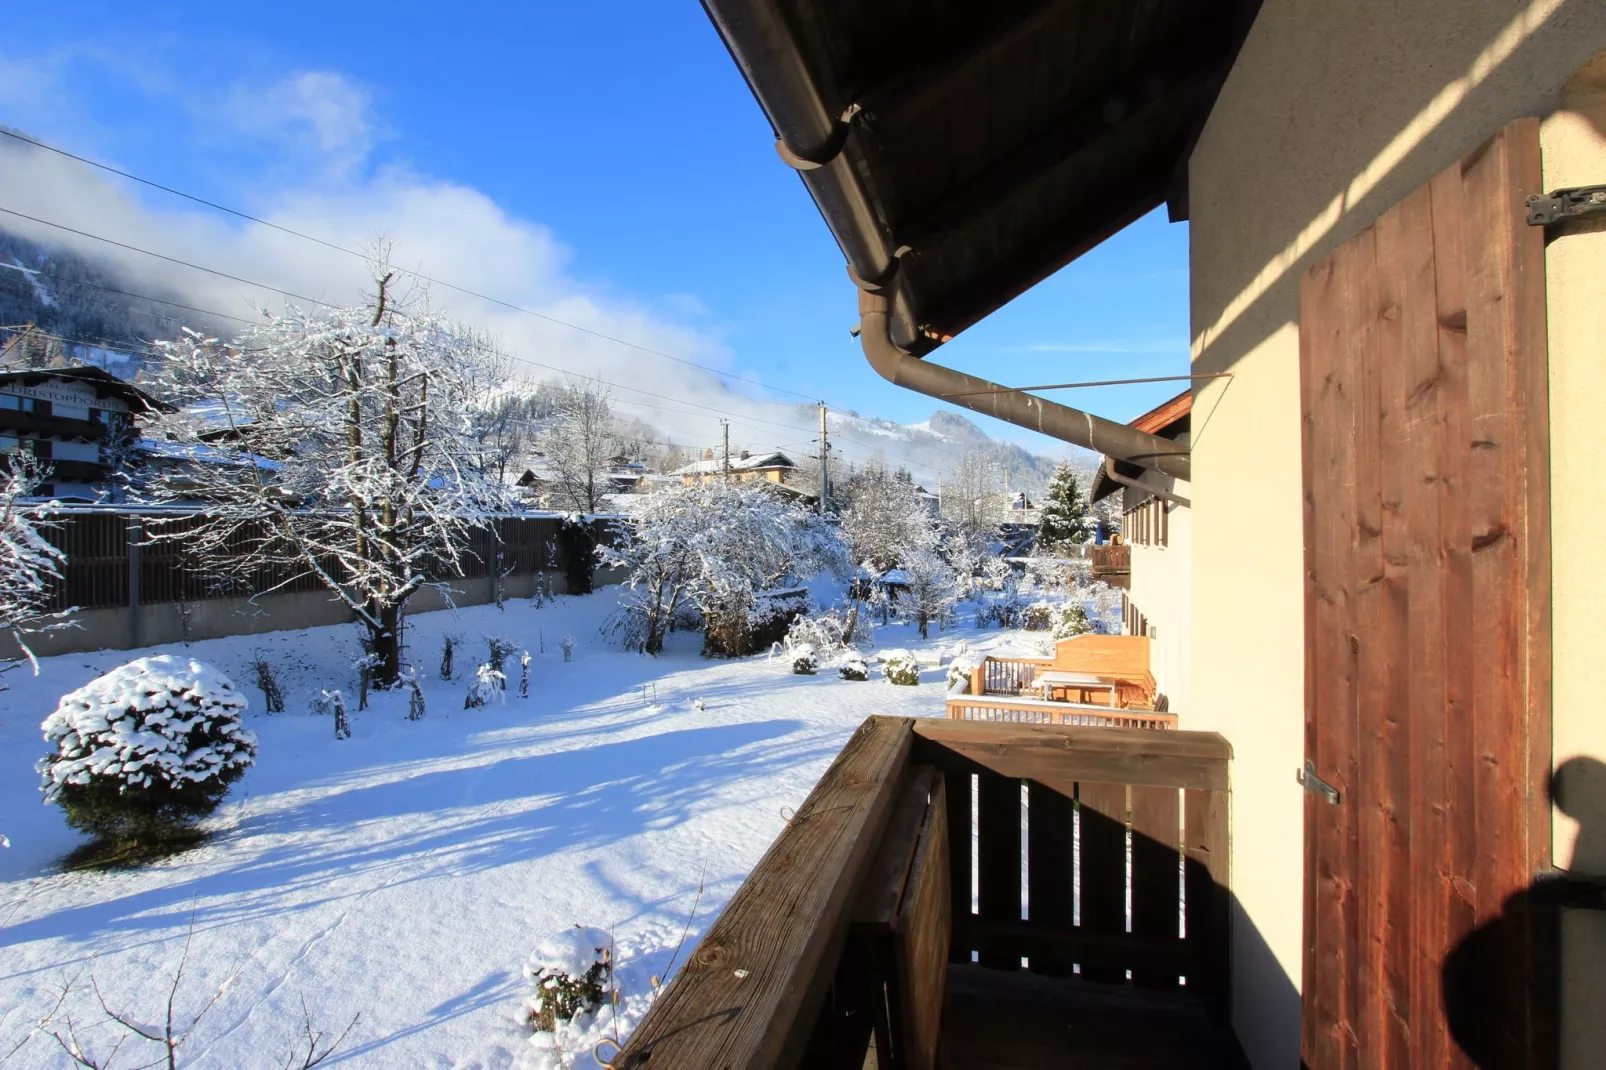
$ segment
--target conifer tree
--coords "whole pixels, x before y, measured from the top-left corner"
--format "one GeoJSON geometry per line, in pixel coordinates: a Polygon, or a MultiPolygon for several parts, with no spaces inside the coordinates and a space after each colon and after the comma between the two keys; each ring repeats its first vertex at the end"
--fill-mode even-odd
{"type": "Polygon", "coordinates": [[[1056,469],[1041,497],[1039,533],[1040,544],[1047,547],[1068,543],[1079,544],[1087,541],[1090,527],[1088,520],[1089,507],[1075,474],[1067,462],[1062,461],[1056,469]]]}

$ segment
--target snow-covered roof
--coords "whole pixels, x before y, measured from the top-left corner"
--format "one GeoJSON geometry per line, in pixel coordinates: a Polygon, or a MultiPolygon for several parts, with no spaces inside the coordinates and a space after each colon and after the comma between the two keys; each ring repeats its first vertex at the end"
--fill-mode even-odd
{"type": "Polygon", "coordinates": [[[278,462],[254,454],[224,451],[203,443],[176,442],[146,438],[141,438],[135,441],[135,449],[151,457],[167,460],[188,461],[192,463],[243,466],[252,462],[259,469],[271,471],[280,468],[278,462]]]}
{"type": "MultiPolygon", "coordinates": [[[[777,468],[796,469],[796,464],[780,450],[772,452],[752,454],[744,458],[732,457],[729,462],[730,471],[745,471],[758,469],[777,468]]],[[[724,471],[724,461],[718,458],[695,461],[674,471],[673,475],[678,476],[719,473],[724,471]]]]}

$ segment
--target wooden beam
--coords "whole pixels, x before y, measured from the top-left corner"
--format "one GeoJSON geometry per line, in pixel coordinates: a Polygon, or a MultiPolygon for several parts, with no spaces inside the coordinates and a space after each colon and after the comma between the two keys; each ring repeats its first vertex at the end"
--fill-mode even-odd
{"type": "Polygon", "coordinates": [[[1058,788],[1078,780],[1206,790],[1226,790],[1232,747],[1219,733],[1179,731],[1158,732],[1046,725],[1010,724],[922,718],[914,721],[913,759],[953,772],[988,772],[1016,779],[1031,779],[1058,788]]]}
{"type": "Polygon", "coordinates": [[[773,1067],[805,1043],[843,942],[855,890],[883,833],[912,744],[911,720],[872,716],[854,734],[787,826],[744,883],[613,1063],[618,1070],[706,1070],[709,1066],[737,1070],[773,1067]]]}

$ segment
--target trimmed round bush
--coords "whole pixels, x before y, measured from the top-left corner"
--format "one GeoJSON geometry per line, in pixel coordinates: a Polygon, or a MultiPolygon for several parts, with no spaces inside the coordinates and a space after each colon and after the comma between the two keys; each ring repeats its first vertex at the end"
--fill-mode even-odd
{"type": "Polygon", "coordinates": [[[184,657],[164,655],[135,660],[62,697],[55,712],[43,722],[44,738],[55,747],[37,765],[46,802],[63,806],[69,826],[117,843],[154,843],[171,837],[215,809],[229,788],[255,760],[256,738],[241,725],[248,702],[227,677],[209,665],[184,657]]]}
{"type": "Polygon", "coordinates": [[[793,648],[791,653],[792,661],[792,673],[800,675],[815,675],[818,669],[819,660],[814,647],[808,644],[803,644],[793,648]]]}
{"type": "Polygon", "coordinates": [[[914,686],[919,684],[920,667],[914,655],[906,650],[897,650],[886,653],[883,669],[887,680],[896,685],[914,686]]]}
{"type": "Polygon", "coordinates": [[[1052,628],[1052,636],[1055,640],[1070,638],[1091,632],[1092,625],[1084,608],[1078,605],[1067,605],[1061,608],[1052,628]]]}
{"type": "Polygon", "coordinates": [[[852,681],[868,681],[868,669],[862,657],[850,657],[840,663],[838,670],[841,679],[852,681]]]}

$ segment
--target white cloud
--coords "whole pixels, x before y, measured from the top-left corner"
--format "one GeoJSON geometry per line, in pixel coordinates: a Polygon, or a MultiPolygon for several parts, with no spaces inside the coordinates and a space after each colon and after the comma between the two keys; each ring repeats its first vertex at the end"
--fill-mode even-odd
{"type": "Polygon", "coordinates": [[[324,170],[326,177],[348,177],[368,161],[376,141],[385,133],[372,112],[372,93],[337,73],[328,71],[301,71],[265,85],[235,85],[214,115],[243,135],[263,139],[291,153],[292,162],[312,162],[324,170]]]}
{"type": "MultiPolygon", "coordinates": [[[[428,287],[431,303],[464,323],[489,333],[515,358],[518,375],[533,380],[555,377],[559,370],[611,380],[617,405],[698,448],[718,442],[721,417],[732,420],[732,445],[745,448],[798,447],[814,438],[814,418],[790,402],[761,399],[746,386],[597,336],[605,335],[700,364],[735,370],[733,358],[699,295],[681,291],[637,299],[580,282],[569,269],[574,255],[546,226],[511,215],[478,189],[422,173],[403,163],[375,164],[375,149],[389,134],[367,89],[332,71],[302,71],[283,78],[228,86],[210,102],[197,90],[167,86],[161,90],[197,128],[173,131],[174,153],[204,151],[214,169],[257,158],[266,146],[280,165],[266,170],[237,166],[237,192],[218,196],[263,219],[346,249],[365,250],[380,235],[393,240],[395,265],[537,312],[532,316],[438,284],[428,287]]],[[[371,286],[363,261],[347,253],[140,187],[44,150],[0,138],[0,206],[319,301],[355,304],[371,286]]],[[[245,317],[253,307],[282,305],[283,295],[1,214],[0,228],[61,245],[119,267],[131,291],[179,298],[199,308],[245,317]]],[[[69,93],[70,121],[50,123],[51,136],[66,149],[96,157],[94,109],[69,93]]],[[[15,67],[0,59],[0,93],[17,78],[15,67]]],[[[867,454],[869,447],[841,441],[846,457],[867,454]]]]}

